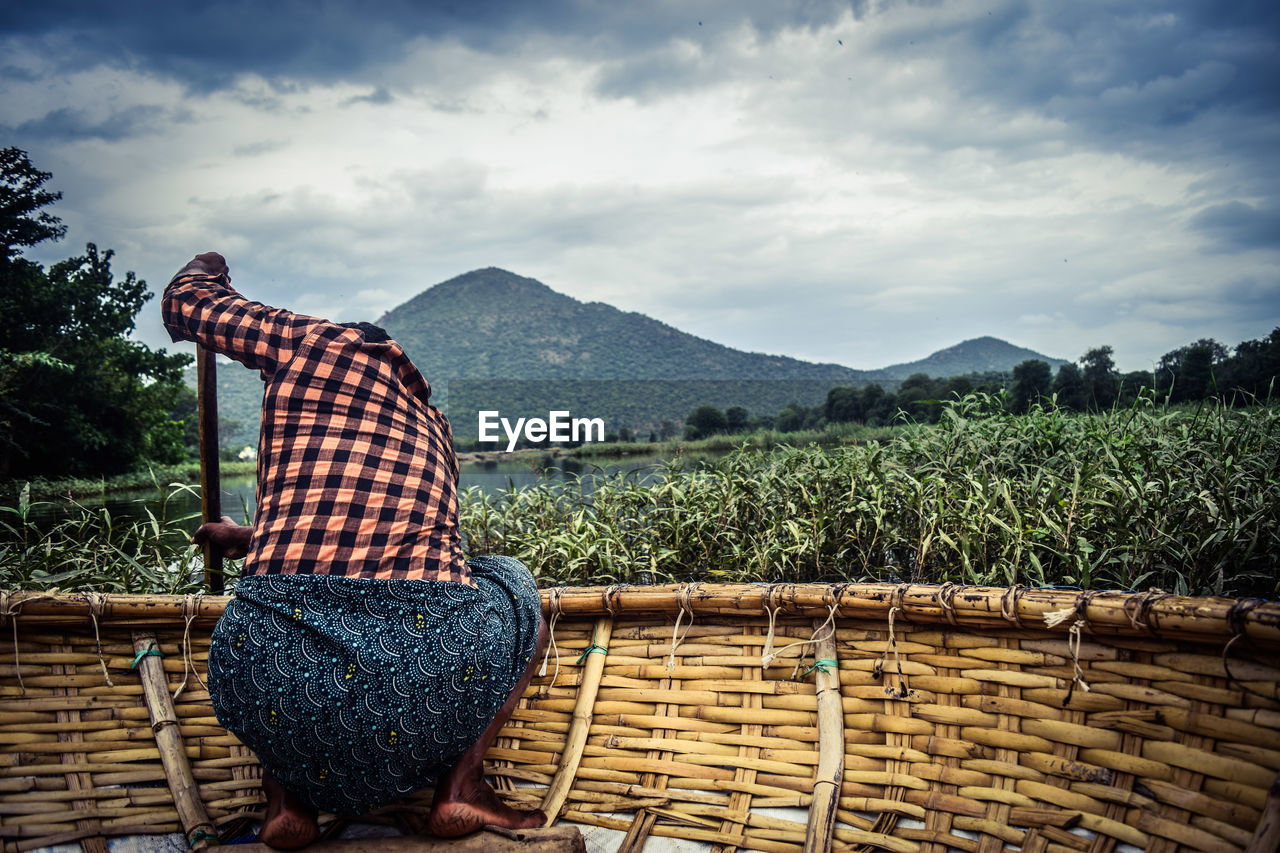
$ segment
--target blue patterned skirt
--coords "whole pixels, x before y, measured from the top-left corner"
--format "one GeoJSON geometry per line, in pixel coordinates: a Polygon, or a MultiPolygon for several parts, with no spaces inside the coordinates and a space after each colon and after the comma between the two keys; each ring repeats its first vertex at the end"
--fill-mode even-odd
{"type": "Polygon", "coordinates": [[[502,706],[534,656],[541,618],[538,592],[529,571],[516,559],[487,555],[469,561],[476,587],[439,581],[375,579],[321,575],[254,575],[242,579],[213,633],[208,666],[208,684],[217,719],[255,753],[262,765],[285,787],[319,809],[347,816],[359,815],[430,785],[478,740],[502,706]]]}

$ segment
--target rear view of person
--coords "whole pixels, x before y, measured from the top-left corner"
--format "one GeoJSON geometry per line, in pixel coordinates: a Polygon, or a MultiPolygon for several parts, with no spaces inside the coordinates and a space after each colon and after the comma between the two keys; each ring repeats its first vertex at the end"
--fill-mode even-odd
{"type": "Polygon", "coordinates": [[[243,576],[212,637],[208,682],[218,720],[252,749],[262,764],[269,811],[259,840],[278,848],[298,848],[316,839],[316,810],[357,816],[435,783],[429,831],[446,837],[464,834],[488,824],[511,828],[541,826],[543,813],[517,811],[501,803],[483,778],[482,759],[532,677],[533,662],[547,641],[536,584],[526,567],[508,556],[464,558],[457,518],[458,467],[448,421],[429,401],[431,388],[398,344],[373,324],[337,324],[252,302],[232,288],[226,261],[213,252],[196,256],[169,282],[162,301],[163,321],[173,340],[190,340],[259,371],[265,384],[257,473],[257,510],[252,528],[225,520],[201,526],[194,539],[219,544],[231,557],[244,557],[243,576]]]}

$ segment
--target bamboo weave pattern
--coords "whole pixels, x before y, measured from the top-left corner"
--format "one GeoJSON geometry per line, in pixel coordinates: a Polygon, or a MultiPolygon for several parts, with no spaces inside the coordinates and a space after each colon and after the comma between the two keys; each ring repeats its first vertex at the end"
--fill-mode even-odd
{"type": "MultiPolygon", "coordinates": [[[[557,658],[533,682],[488,759],[496,788],[519,806],[553,806],[561,821],[615,828],[618,849],[639,850],[649,838],[701,840],[717,850],[877,849],[894,851],[1111,850],[1122,844],[1151,851],[1247,851],[1280,801],[1273,791],[1280,765],[1280,604],[1208,599],[947,587],[684,585],[677,587],[546,591],[543,605],[555,609],[557,658]]],[[[208,842],[175,804],[188,791],[223,835],[262,807],[254,757],[218,725],[202,685],[210,627],[226,600],[4,594],[0,613],[0,838],[7,852],[116,835],[185,831],[195,847],[208,842]],[[176,724],[153,723],[135,662],[136,632],[153,631],[162,658],[149,658],[147,668],[164,674],[176,724]],[[155,732],[177,728],[191,779],[167,777],[155,732]]],[[[385,821],[426,808],[423,797],[378,814],[385,821]]]]}

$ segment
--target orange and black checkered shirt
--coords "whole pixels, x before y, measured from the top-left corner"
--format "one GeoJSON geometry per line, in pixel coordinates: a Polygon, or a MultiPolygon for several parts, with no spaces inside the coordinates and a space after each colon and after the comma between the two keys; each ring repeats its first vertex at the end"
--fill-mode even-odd
{"type": "Polygon", "coordinates": [[[161,300],[164,323],[174,341],[190,340],[260,371],[265,384],[257,473],[257,510],[243,574],[306,573],[473,583],[464,559],[458,523],[458,466],[448,420],[429,402],[430,386],[399,345],[375,327],[354,328],[248,301],[232,288],[227,275],[215,276],[183,270],[168,285],[161,300]]]}

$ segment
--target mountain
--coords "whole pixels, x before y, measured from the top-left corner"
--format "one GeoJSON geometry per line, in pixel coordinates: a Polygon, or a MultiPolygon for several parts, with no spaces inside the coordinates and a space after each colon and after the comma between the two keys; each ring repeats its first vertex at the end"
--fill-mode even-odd
{"type": "MultiPolygon", "coordinates": [[[[469,272],[429,288],[383,315],[377,322],[401,344],[433,386],[433,402],[447,412],[460,442],[476,437],[478,410],[493,409],[523,417],[545,417],[551,409],[567,409],[576,416],[603,417],[611,430],[626,426],[645,434],[667,420],[679,423],[698,405],[743,406],[754,416],[776,413],[793,401],[810,407],[823,402],[830,387],[880,383],[889,391],[914,372],[939,377],[994,371],[1006,372],[1027,358],[1040,358],[1055,368],[1064,362],[988,337],[966,341],[916,361],[868,371],[734,349],[688,334],[650,317],[597,302],[580,302],[535,280],[493,267],[469,272]]],[[[257,373],[233,364],[219,364],[219,396],[221,417],[241,423],[235,443],[254,443],[262,388],[257,373]]]]}
{"type": "Polygon", "coordinates": [[[875,370],[861,372],[864,381],[876,382],[901,381],[913,374],[922,373],[934,378],[939,378],[989,372],[1008,372],[1025,360],[1040,360],[1048,363],[1054,373],[1067,361],[1046,356],[1029,349],[1019,347],[997,338],[986,336],[968,340],[935,352],[921,360],[897,364],[875,370]]]}
{"type": "Polygon", "coordinates": [[[688,334],[642,314],[623,311],[601,302],[581,302],[536,281],[493,267],[467,273],[429,288],[377,320],[405,349],[429,379],[637,379],[810,380],[858,382],[861,372],[840,365],[811,363],[788,357],[740,351],[688,334]]]}

